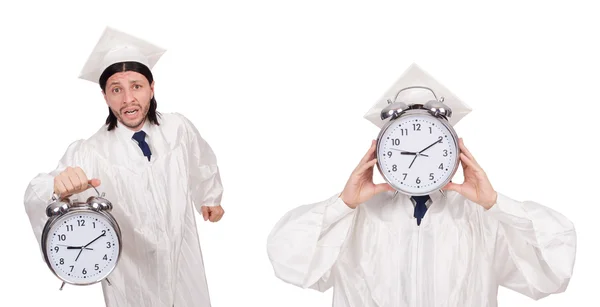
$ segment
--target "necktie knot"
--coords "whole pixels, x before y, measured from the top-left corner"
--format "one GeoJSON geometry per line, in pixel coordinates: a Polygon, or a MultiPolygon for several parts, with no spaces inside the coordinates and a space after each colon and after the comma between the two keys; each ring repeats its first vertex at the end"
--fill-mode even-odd
{"type": "Polygon", "coordinates": [[[417,224],[420,225],[421,221],[421,220],[424,216],[427,210],[426,202],[431,198],[427,195],[423,196],[416,196],[410,197],[415,201],[414,216],[417,220],[417,224]]]}
{"type": "Polygon", "coordinates": [[[145,138],[146,134],[142,129],[141,131],[135,132],[132,138],[138,142],[139,143],[145,142],[145,138]]]}
{"type": "Polygon", "coordinates": [[[135,133],[132,137],[133,139],[137,141],[138,145],[142,151],[145,157],[146,156],[148,160],[149,162],[150,160],[151,152],[149,147],[145,140],[146,133],[142,130],[135,133]]]}

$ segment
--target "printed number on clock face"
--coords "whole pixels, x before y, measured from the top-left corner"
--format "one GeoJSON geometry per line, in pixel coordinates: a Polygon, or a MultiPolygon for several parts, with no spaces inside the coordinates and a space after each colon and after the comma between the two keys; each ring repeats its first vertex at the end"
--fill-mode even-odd
{"type": "Polygon", "coordinates": [[[103,215],[87,212],[73,212],[62,217],[50,230],[48,234],[47,255],[52,269],[63,279],[75,284],[85,284],[94,282],[105,277],[115,266],[120,248],[117,235],[110,223],[103,215]]]}
{"type": "Polygon", "coordinates": [[[397,120],[382,134],[379,146],[378,159],[382,172],[392,186],[412,194],[428,193],[442,187],[440,185],[452,174],[457,155],[457,150],[453,136],[446,126],[436,119],[429,116],[419,115],[411,115],[397,120]]]}

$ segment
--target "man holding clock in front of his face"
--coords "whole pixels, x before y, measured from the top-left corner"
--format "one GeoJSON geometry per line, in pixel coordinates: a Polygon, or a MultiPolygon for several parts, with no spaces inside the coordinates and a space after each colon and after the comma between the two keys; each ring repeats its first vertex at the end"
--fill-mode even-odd
{"type": "MultiPolygon", "coordinates": [[[[566,290],[573,272],[576,248],[576,234],[573,224],[563,215],[536,202],[515,200],[495,190],[486,173],[459,137],[460,161],[465,179],[460,184],[450,182],[437,191],[428,195],[411,197],[395,191],[388,183],[373,183],[373,171],[376,164],[376,140],[372,144],[351,174],[343,190],[328,199],[292,209],[277,222],[268,237],[268,254],[276,276],[287,283],[324,292],[333,287],[333,307],[472,306],[497,306],[497,294],[499,285],[537,300],[566,290]]],[[[455,116],[454,123],[471,110],[417,66],[413,65],[395,85],[400,88],[410,85],[413,80],[426,84],[436,92],[443,93],[455,116]]],[[[386,103],[374,105],[366,118],[382,128],[383,122],[378,116],[386,103]]]]}

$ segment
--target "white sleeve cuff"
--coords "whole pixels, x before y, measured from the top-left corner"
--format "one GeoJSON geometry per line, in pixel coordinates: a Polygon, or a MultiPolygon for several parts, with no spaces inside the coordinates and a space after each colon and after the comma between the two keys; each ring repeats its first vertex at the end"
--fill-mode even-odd
{"type": "Polygon", "coordinates": [[[351,208],[343,202],[343,201],[339,196],[333,200],[335,201],[328,205],[326,209],[324,218],[323,222],[325,227],[327,227],[337,222],[349,214],[355,212],[356,210],[351,208]]]}
{"type": "Polygon", "coordinates": [[[502,222],[509,225],[518,226],[523,229],[532,229],[533,226],[530,218],[523,203],[510,198],[505,195],[498,193],[497,200],[495,204],[489,209],[485,211],[485,214],[502,222]]]}

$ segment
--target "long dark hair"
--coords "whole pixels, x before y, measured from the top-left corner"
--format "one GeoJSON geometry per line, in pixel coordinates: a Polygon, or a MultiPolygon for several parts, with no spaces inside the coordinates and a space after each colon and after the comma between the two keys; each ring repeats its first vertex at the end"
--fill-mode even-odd
{"type": "MultiPolygon", "coordinates": [[[[132,71],[137,72],[145,76],[149,83],[152,84],[153,78],[151,71],[148,67],[138,62],[118,62],[106,68],[100,77],[99,83],[103,93],[105,93],[105,89],[108,78],[114,74],[119,72],[132,71]]],[[[159,119],[160,113],[156,111],[157,107],[157,103],[153,95],[150,101],[149,109],[147,115],[147,119],[154,124],[159,125],[158,117],[159,119]]],[[[109,107],[109,113],[105,123],[108,127],[109,131],[114,129],[118,125],[118,120],[109,107]]]]}

